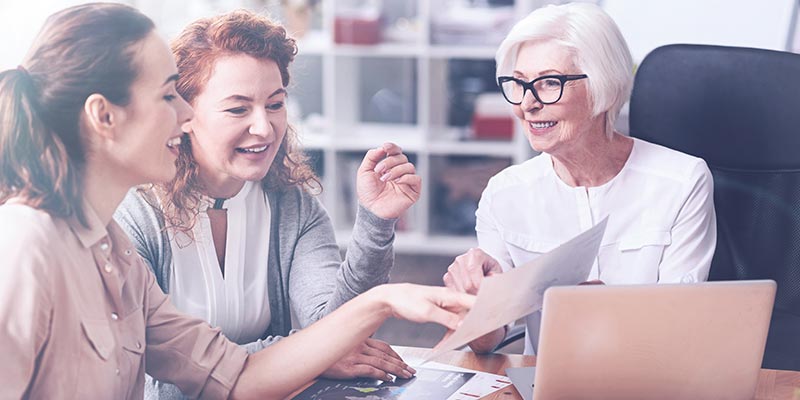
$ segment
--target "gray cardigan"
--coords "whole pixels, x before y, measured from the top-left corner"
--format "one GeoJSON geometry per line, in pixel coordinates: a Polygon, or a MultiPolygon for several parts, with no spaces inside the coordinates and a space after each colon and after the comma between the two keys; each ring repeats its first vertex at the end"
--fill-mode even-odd
{"type": "MultiPolygon", "coordinates": [[[[361,206],[358,209],[350,243],[343,262],[341,257],[330,218],[319,200],[300,188],[292,187],[268,193],[271,215],[268,272],[268,294],[272,321],[260,341],[244,345],[250,353],[260,350],[291,331],[292,326],[290,306],[302,328],[307,326],[331,312],[347,301],[375,286],[387,282],[394,259],[393,247],[395,219],[382,219],[361,206]]],[[[128,193],[113,217],[130,237],[138,252],[153,271],[162,290],[168,294],[171,274],[171,249],[168,237],[164,231],[164,220],[144,198],[152,194],[134,189],[128,193]]],[[[150,390],[151,383],[148,378],[147,398],[176,398],[168,395],[178,388],[163,388],[164,383],[155,383],[162,388],[160,397],[150,390]]]]}

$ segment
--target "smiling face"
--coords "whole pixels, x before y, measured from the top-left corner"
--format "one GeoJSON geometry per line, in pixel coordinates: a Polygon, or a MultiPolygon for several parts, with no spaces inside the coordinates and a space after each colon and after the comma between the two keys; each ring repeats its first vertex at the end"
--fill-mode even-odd
{"type": "MultiPolygon", "coordinates": [[[[526,94],[521,104],[513,107],[514,114],[520,121],[531,146],[534,150],[551,154],[557,154],[569,149],[594,131],[598,134],[602,134],[603,114],[592,117],[592,109],[587,86],[587,79],[565,82],[561,99],[556,104],[541,105],[530,92],[526,94]]],[[[573,54],[567,49],[551,41],[543,42],[527,42],[520,47],[513,73],[513,77],[529,82],[543,75],[560,75],[583,74],[575,64],[573,54]]]]}
{"type": "Polygon", "coordinates": [[[175,84],[178,77],[175,62],[171,52],[164,41],[155,32],[151,32],[142,42],[134,58],[139,70],[137,78],[130,87],[130,102],[124,106],[112,106],[117,109],[118,125],[114,143],[107,151],[111,159],[115,159],[124,175],[121,179],[131,186],[139,184],[165,182],[175,177],[178,152],[177,146],[182,135],[181,125],[192,118],[192,108],[176,93],[175,84]]]}
{"type": "Polygon", "coordinates": [[[223,56],[216,61],[210,77],[202,91],[194,100],[195,118],[183,126],[185,131],[190,134],[192,141],[192,153],[199,167],[201,180],[211,197],[230,197],[236,194],[246,181],[259,181],[267,175],[287,130],[286,93],[277,63],[270,59],[259,59],[243,54],[223,56]]]}

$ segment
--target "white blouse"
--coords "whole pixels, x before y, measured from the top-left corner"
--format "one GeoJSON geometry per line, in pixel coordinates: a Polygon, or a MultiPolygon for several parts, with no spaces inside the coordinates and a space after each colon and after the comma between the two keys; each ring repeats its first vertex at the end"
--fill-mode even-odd
{"type": "Polygon", "coordinates": [[[223,277],[214,246],[208,214],[209,203],[203,205],[192,231],[195,240],[190,240],[186,234],[170,232],[172,255],[172,274],[169,288],[172,302],[179,310],[207,321],[213,326],[219,327],[228,338],[237,343],[244,344],[257,340],[266,332],[271,320],[269,304],[267,277],[271,213],[266,193],[261,189],[258,182],[247,182],[237,195],[225,201],[224,206],[227,210],[227,231],[225,261],[225,276],[223,277]]]}
{"type": "MultiPolygon", "coordinates": [[[[563,243],[609,216],[609,221],[599,252],[587,280],[599,279],[608,284],[699,282],[707,279],[716,243],[716,224],[713,200],[713,180],[705,162],[701,159],[635,138],[633,149],[621,171],[607,183],[596,187],[570,187],[559,178],[553,169],[551,156],[544,154],[504,170],[491,179],[481,198],[477,212],[476,229],[480,248],[499,261],[505,270],[520,266],[563,243]]],[[[537,312],[526,318],[525,354],[535,354],[541,313],[537,312]]]]}

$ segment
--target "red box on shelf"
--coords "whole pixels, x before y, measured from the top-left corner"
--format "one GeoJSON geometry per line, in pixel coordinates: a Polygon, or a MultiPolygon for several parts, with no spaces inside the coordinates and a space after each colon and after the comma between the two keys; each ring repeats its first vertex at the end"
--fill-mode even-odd
{"type": "Polygon", "coordinates": [[[475,104],[475,109],[472,119],[473,139],[496,140],[512,140],[514,129],[514,118],[513,118],[510,105],[506,102],[500,93],[482,93],[476,97],[475,104]]]}
{"type": "Polygon", "coordinates": [[[367,19],[336,16],[334,23],[334,42],[340,44],[374,45],[381,42],[380,19],[367,19]]]}
{"type": "Polygon", "coordinates": [[[485,116],[473,114],[472,125],[475,139],[494,140],[509,140],[513,139],[514,122],[513,118],[509,116],[485,116]]]}

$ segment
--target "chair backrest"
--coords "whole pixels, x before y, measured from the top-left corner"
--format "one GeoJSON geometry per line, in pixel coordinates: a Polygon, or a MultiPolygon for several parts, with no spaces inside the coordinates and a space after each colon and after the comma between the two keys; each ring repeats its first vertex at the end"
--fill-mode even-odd
{"type": "MultiPolygon", "coordinates": [[[[755,279],[772,279],[778,283],[774,315],[795,318],[796,337],[789,340],[800,349],[800,277],[800,55],[769,50],[702,45],[668,45],[654,50],[643,61],[637,71],[630,106],[630,135],[705,159],[714,177],[714,196],[718,227],[718,242],[710,273],[710,280],[755,279]]],[[[773,366],[767,354],[764,366],[773,366]]],[[[792,369],[797,369],[800,363],[798,356],[792,369]]]]}

